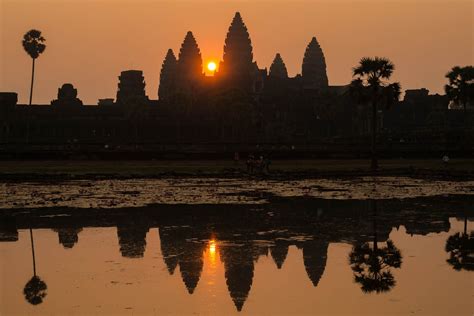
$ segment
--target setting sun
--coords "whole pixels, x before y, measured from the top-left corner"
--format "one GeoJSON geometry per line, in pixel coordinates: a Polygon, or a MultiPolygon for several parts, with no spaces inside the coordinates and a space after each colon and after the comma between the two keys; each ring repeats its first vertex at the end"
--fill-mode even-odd
{"type": "Polygon", "coordinates": [[[216,63],[212,61],[210,61],[207,65],[208,70],[211,71],[215,71],[217,67],[216,63]]]}

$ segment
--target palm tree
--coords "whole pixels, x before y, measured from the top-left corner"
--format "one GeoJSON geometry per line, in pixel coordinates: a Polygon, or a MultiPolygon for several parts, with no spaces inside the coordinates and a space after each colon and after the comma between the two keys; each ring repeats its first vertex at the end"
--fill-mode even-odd
{"type": "Polygon", "coordinates": [[[400,250],[394,244],[391,240],[387,240],[386,247],[378,247],[376,215],[377,217],[376,200],[370,200],[374,211],[374,231],[373,244],[372,249],[368,243],[356,244],[349,255],[349,262],[354,274],[354,280],[361,285],[362,291],[366,293],[374,292],[379,293],[388,291],[395,286],[396,282],[390,268],[401,268],[402,258],[400,250]]]}
{"type": "Polygon", "coordinates": [[[46,45],[43,43],[47,40],[41,35],[41,31],[33,29],[25,34],[23,38],[22,44],[24,49],[27,53],[32,59],[32,72],[30,92],[29,105],[31,105],[32,101],[33,85],[34,81],[35,61],[39,56],[39,55],[45,51],[46,45]]]}
{"type": "Polygon", "coordinates": [[[445,247],[445,251],[450,253],[450,257],[446,261],[456,270],[474,271],[474,232],[467,233],[467,216],[465,216],[464,225],[464,232],[452,235],[447,239],[445,247]]]}
{"type": "Polygon", "coordinates": [[[353,79],[350,85],[350,92],[356,102],[366,104],[371,104],[372,108],[372,124],[371,128],[372,132],[371,139],[371,169],[375,171],[378,167],[376,148],[377,118],[377,108],[383,104],[388,107],[399,100],[401,87],[398,82],[392,83],[388,82],[395,68],[393,63],[389,60],[385,58],[377,57],[371,58],[365,57],[360,60],[359,65],[353,68],[353,79]]]}
{"type": "Polygon", "coordinates": [[[467,112],[467,106],[471,101],[474,97],[474,67],[470,66],[462,67],[456,66],[451,69],[451,71],[445,75],[449,82],[445,87],[445,91],[450,100],[454,102],[463,107],[464,111],[467,112]]]}
{"type": "Polygon", "coordinates": [[[34,275],[28,282],[25,286],[23,291],[25,298],[30,304],[35,305],[42,304],[43,300],[47,294],[47,286],[45,282],[41,280],[38,276],[34,275]]]}
{"type": "Polygon", "coordinates": [[[32,305],[37,305],[42,303],[44,298],[47,294],[47,285],[40,277],[36,275],[36,268],[34,248],[34,243],[32,230],[30,227],[30,237],[32,250],[33,266],[33,276],[26,284],[23,291],[25,299],[32,305]]]}

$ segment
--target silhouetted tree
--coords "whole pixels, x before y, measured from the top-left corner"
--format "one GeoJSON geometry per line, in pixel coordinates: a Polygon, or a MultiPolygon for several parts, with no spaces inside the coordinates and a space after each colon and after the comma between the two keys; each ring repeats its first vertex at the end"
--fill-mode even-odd
{"type": "Polygon", "coordinates": [[[371,248],[368,243],[354,246],[350,254],[350,261],[351,267],[354,273],[354,278],[355,282],[360,283],[362,291],[368,293],[376,291],[377,293],[389,291],[396,283],[396,282],[390,270],[391,267],[398,268],[401,266],[401,253],[391,240],[387,240],[386,247],[379,248],[375,241],[372,248],[371,248]]]}
{"type": "Polygon", "coordinates": [[[42,303],[44,298],[47,294],[47,286],[45,282],[41,278],[36,275],[36,267],[34,247],[34,243],[32,230],[30,227],[30,237],[32,250],[33,268],[33,276],[26,284],[23,291],[25,299],[32,305],[37,305],[42,303]]]}
{"type": "Polygon", "coordinates": [[[464,111],[467,112],[467,106],[471,101],[474,97],[474,67],[470,66],[462,67],[457,66],[452,68],[450,72],[446,74],[446,78],[450,81],[446,86],[445,84],[445,91],[450,100],[454,102],[463,107],[464,111]]]}
{"type": "Polygon", "coordinates": [[[452,265],[453,269],[460,271],[461,270],[474,271],[474,232],[467,234],[467,217],[465,217],[464,226],[464,232],[452,235],[447,239],[445,247],[445,251],[449,252],[450,256],[447,262],[452,265]]]}
{"type": "Polygon", "coordinates": [[[377,57],[371,58],[365,57],[360,60],[359,65],[353,68],[353,79],[350,86],[351,95],[358,103],[371,104],[372,110],[372,114],[371,157],[371,169],[375,171],[378,167],[376,147],[377,119],[377,108],[382,105],[389,107],[399,99],[401,88],[399,82],[391,83],[388,82],[395,68],[393,63],[389,60],[385,58],[377,57]]]}
{"type": "Polygon", "coordinates": [[[24,49],[27,53],[32,59],[32,72],[30,92],[29,105],[31,105],[32,101],[33,88],[34,78],[35,65],[35,61],[39,56],[39,55],[43,53],[46,47],[45,43],[45,38],[41,35],[41,31],[33,29],[25,34],[23,38],[22,44],[24,49]]]}
{"type": "Polygon", "coordinates": [[[377,224],[376,220],[377,216],[376,200],[371,201],[373,206],[374,214],[374,225],[373,244],[372,249],[368,243],[358,244],[354,246],[349,256],[350,266],[353,271],[355,282],[359,283],[363,292],[367,293],[374,292],[379,293],[389,291],[396,283],[390,268],[400,268],[402,261],[401,253],[391,240],[387,240],[386,247],[378,247],[377,228],[377,224]]]}
{"type": "Polygon", "coordinates": [[[47,294],[47,286],[45,282],[41,280],[38,276],[35,275],[29,280],[25,286],[23,291],[25,298],[30,304],[35,305],[42,304],[43,300],[47,294]]]}

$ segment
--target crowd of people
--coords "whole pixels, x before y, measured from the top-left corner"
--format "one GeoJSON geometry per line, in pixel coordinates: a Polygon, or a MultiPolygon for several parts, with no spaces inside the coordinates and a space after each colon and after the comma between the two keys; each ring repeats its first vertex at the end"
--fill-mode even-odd
{"type": "MultiPolygon", "coordinates": [[[[270,169],[271,161],[268,155],[261,155],[256,157],[256,156],[252,153],[248,155],[246,162],[247,171],[249,174],[258,173],[269,173],[270,169]]],[[[239,153],[235,153],[234,158],[235,163],[238,164],[240,160],[239,153]]]]}

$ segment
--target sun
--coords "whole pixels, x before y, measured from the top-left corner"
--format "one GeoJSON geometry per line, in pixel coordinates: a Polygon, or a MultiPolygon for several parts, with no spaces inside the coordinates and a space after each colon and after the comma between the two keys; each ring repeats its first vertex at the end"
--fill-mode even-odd
{"type": "Polygon", "coordinates": [[[209,63],[208,61],[207,67],[209,71],[215,71],[217,67],[216,63],[212,61],[210,61],[209,63]]]}

